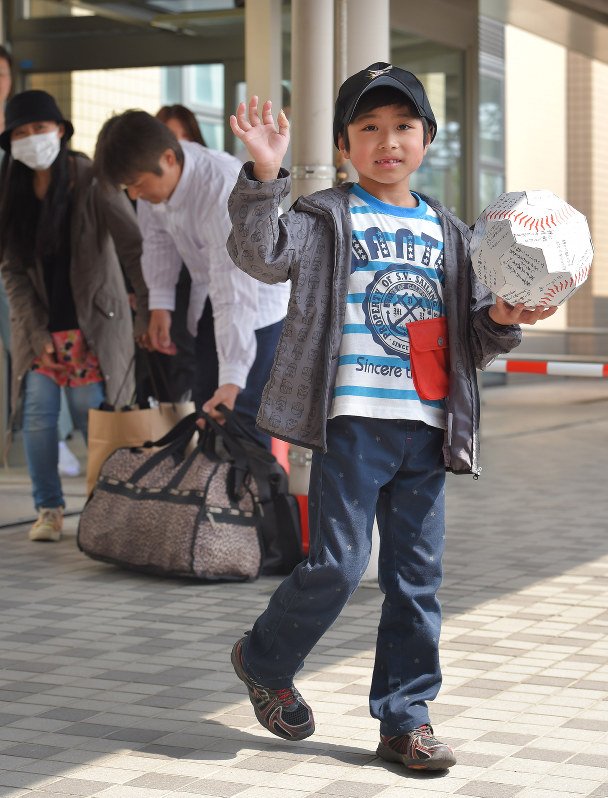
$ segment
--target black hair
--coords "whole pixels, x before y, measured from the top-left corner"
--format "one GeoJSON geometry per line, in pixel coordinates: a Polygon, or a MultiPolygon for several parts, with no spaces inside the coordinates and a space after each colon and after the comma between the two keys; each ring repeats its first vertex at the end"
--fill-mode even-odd
{"type": "MultiPolygon", "coordinates": [[[[353,123],[361,116],[382,107],[397,105],[407,107],[412,116],[421,119],[423,128],[423,139],[426,144],[429,140],[432,133],[430,123],[425,117],[421,117],[413,102],[402,92],[397,88],[389,86],[382,86],[372,89],[364,94],[356,105],[355,110],[349,124],[353,123]]],[[[345,149],[349,151],[350,145],[348,134],[348,125],[344,125],[342,132],[345,149]]]]}
{"type": "Polygon", "coordinates": [[[65,137],[61,137],[59,154],[51,166],[51,181],[47,192],[42,202],[36,198],[33,185],[34,175],[33,170],[13,158],[7,153],[4,157],[0,171],[0,257],[10,256],[18,259],[27,266],[32,265],[37,257],[55,253],[60,250],[71,210],[73,174],[71,160],[79,155],[68,150],[65,137]]]}
{"type": "Polygon", "coordinates": [[[0,45],[0,59],[5,60],[8,64],[10,69],[12,70],[12,57],[10,53],[4,46],[0,45]]]}
{"type": "Polygon", "coordinates": [[[94,160],[96,173],[101,182],[114,186],[131,182],[138,173],[151,172],[159,176],[163,173],[159,162],[162,155],[167,149],[171,149],[175,154],[177,162],[181,165],[184,161],[183,151],[173,132],[158,119],[143,111],[137,110],[129,110],[107,120],[101,130],[97,141],[94,160]]]}

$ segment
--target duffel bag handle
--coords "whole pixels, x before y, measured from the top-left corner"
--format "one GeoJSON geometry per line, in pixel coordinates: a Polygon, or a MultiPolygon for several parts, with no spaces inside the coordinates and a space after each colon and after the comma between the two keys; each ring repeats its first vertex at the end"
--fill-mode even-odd
{"type": "Polygon", "coordinates": [[[172,427],[172,429],[159,439],[155,441],[147,441],[143,444],[143,448],[151,448],[164,447],[179,439],[185,439],[187,444],[197,429],[196,423],[198,416],[197,412],[193,412],[184,417],[172,427]]]}
{"type": "MultiPolygon", "coordinates": [[[[201,409],[200,415],[209,426],[224,442],[228,451],[232,456],[247,457],[248,453],[238,435],[226,425],[221,424],[207,413],[201,409]]],[[[218,405],[218,410],[222,406],[218,405]]]]}
{"type": "Polygon", "coordinates": [[[221,412],[227,422],[229,429],[236,434],[257,445],[258,447],[263,448],[259,441],[242,423],[239,418],[238,413],[233,410],[231,410],[224,404],[221,403],[217,405],[217,410],[221,412]]]}
{"type": "Polygon", "coordinates": [[[244,451],[248,469],[256,481],[259,501],[267,501],[274,495],[278,493],[288,493],[288,477],[286,471],[273,454],[260,444],[238,419],[238,414],[230,410],[224,404],[220,404],[216,407],[226,418],[226,425],[221,427],[224,437],[228,434],[234,435],[244,451]]]}
{"type": "Polygon", "coordinates": [[[229,485],[228,489],[231,500],[239,502],[243,497],[246,489],[246,479],[249,473],[251,473],[250,462],[247,452],[238,439],[223,425],[221,425],[206,412],[201,410],[200,415],[208,426],[221,438],[232,460],[233,472],[234,478],[229,485]]]}
{"type": "Polygon", "coordinates": [[[276,457],[258,441],[255,437],[242,423],[238,418],[238,414],[222,404],[218,404],[217,408],[224,416],[227,422],[225,427],[234,435],[244,439],[248,444],[246,452],[250,459],[262,460],[267,465],[278,463],[276,457]]]}
{"type": "Polygon", "coordinates": [[[192,437],[198,429],[196,425],[197,413],[192,413],[182,419],[167,433],[161,438],[156,441],[146,441],[141,448],[157,448],[161,450],[154,454],[132,474],[130,481],[135,484],[167,457],[175,456],[181,461],[185,456],[186,449],[192,437]]]}
{"type": "MultiPolygon", "coordinates": [[[[199,431],[196,423],[199,417],[203,418],[208,426],[217,434],[221,436],[230,455],[232,462],[233,475],[228,486],[229,499],[237,505],[246,493],[246,478],[250,472],[247,455],[240,443],[204,411],[200,411],[200,416],[195,412],[188,415],[181,420],[163,437],[155,441],[149,441],[144,444],[145,448],[157,447],[161,450],[155,453],[132,474],[130,481],[135,484],[167,458],[172,457],[184,463],[171,480],[167,488],[175,487],[181,480],[196,456],[196,449],[189,457],[185,458],[186,449],[193,435],[199,431]]],[[[199,440],[199,451],[201,445],[199,440]]]]}

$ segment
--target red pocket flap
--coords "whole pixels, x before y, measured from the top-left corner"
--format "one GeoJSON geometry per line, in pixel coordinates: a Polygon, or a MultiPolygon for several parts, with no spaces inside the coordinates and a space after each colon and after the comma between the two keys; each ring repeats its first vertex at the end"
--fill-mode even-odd
{"type": "Polygon", "coordinates": [[[449,387],[449,355],[447,329],[447,320],[445,316],[410,323],[406,325],[410,341],[410,363],[413,382],[420,399],[429,400],[439,400],[444,398],[448,395],[449,387]]]}
{"type": "Polygon", "coordinates": [[[422,320],[406,324],[410,341],[411,348],[421,352],[430,351],[441,349],[447,349],[448,345],[448,338],[447,317],[441,316],[439,317],[422,320]]]}

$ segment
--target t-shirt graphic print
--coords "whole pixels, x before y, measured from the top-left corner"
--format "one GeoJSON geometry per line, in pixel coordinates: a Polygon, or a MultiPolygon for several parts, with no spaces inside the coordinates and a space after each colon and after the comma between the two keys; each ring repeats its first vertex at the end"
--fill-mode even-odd
{"type": "Polygon", "coordinates": [[[444,401],[421,400],[416,392],[411,374],[409,338],[406,324],[444,315],[443,290],[443,245],[441,225],[437,213],[415,194],[418,204],[414,209],[390,205],[377,199],[355,184],[348,195],[353,230],[351,268],[339,362],[330,416],[349,415],[378,418],[418,419],[438,428],[445,428],[444,401]]]}

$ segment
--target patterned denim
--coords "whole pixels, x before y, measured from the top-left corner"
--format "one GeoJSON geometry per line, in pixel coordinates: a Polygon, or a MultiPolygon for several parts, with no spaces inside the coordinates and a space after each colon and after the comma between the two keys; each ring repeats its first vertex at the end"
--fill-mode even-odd
{"type": "Polygon", "coordinates": [[[397,736],[429,721],[426,702],[436,697],[441,681],[438,653],[441,613],[436,594],[441,581],[441,562],[444,540],[444,496],[445,474],[442,452],[443,431],[418,421],[371,419],[341,416],[328,421],[328,452],[313,454],[309,503],[311,545],[309,559],[297,567],[276,590],[265,612],[259,617],[243,646],[244,668],[258,682],[272,688],[287,687],[316,643],[333,623],[359,583],[369,561],[374,514],[377,518],[380,534],[379,579],[384,595],[370,699],[371,714],[381,721],[381,734],[397,736]]]}

